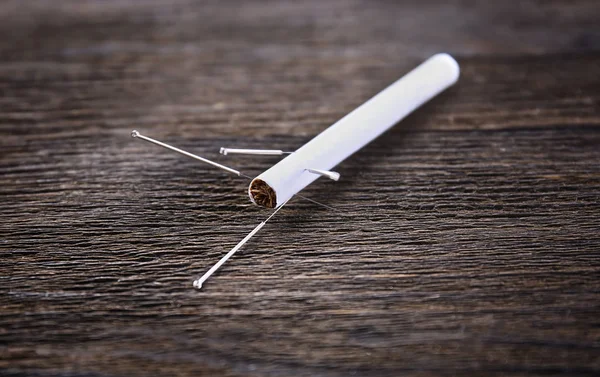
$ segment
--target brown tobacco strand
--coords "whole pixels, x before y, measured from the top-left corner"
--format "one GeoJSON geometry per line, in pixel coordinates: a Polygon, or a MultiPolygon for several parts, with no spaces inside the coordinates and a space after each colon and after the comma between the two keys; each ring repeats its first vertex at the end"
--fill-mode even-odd
{"type": "Polygon", "coordinates": [[[256,179],[251,182],[250,188],[250,192],[254,201],[258,205],[263,206],[269,208],[274,208],[277,202],[275,193],[273,189],[265,182],[262,180],[256,179]]]}

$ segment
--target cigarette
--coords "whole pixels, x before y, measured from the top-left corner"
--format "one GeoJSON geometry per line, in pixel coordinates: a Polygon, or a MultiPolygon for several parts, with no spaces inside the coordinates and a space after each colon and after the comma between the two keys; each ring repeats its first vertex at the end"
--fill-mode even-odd
{"type": "Polygon", "coordinates": [[[248,190],[251,201],[257,205],[276,209],[321,176],[335,177],[340,175],[330,170],[379,136],[419,107],[456,82],[460,73],[459,65],[449,54],[441,53],[433,56],[315,137],[296,151],[252,180],[248,190]]]}

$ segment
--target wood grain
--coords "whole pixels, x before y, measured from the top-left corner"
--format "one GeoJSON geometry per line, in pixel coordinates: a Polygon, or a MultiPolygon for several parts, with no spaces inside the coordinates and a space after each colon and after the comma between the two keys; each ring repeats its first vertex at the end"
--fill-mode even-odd
{"type": "MultiPolygon", "coordinates": [[[[445,2],[333,1],[284,2],[208,1],[8,1],[0,7],[0,99],[0,374],[14,376],[264,376],[599,375],[600,369],[600,44],[600,10],[596,1],[445,2]],[[294,149],[429,56],[441,50],[457,56],[463,72],[459,83],[340,166],[341,182],[318,181],[304,192],[307,197],[337,208],[333,211],[296,198],[199,291],[191,289],[192,281],[269,214],[248,202],[247,182],[130,138],[131,129],[214,159],[220,146],[294,149]]],[[[278,159],[229,157],[218,160],[254,177],[278,159]]]]}

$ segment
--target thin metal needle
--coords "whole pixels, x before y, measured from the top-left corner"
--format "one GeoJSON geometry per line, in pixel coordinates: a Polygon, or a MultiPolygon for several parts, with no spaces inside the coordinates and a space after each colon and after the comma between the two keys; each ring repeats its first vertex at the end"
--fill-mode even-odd
{"type": "Polygon", "coordinates": [[[220,147],[220,154],[225,155],[231,154],[254,155],[280,156],[286,154],[291,154],[294,152],[287,152],[282,150],[260,149],[242,149],[230,148],[220,147]]]}
{"type": "MultiPolygon", "coordinates": [[[[161,142],[146,136],[142,135],[137,131],[133,130],[131,134],[132,138],[139,138],[149,142],[160,146],[195,159],[209,164],[216,167],[232,173],[250,180],[253,178],[236,170],[217,163],[206,159],[161,142]]],[[[337,209],[308,198],[303,196],[299,194],[294,195],[306,200],[307,200],[316,204],[333,210],[337,210],[337,209]]]]}
{"type": "Polygon", "coordinates": [[[184,155],[203,162],[223,170],[234,174],[238,176],[242,176],[241,172],[223,165],[193,154],[172,146],[151,138],[140,134],[138,131],[134,130],[130,133],[133,138],[139,138],[148,142],[158,145],[162,147],[184,155]]]}
{"type": "Polygon", "coordinates": [[[294,197],[298,197],[302,199],[306,200],[315,204],[331,210],[343,212],[344,211],[319,202],[309,198],[296,193],[295,195],[294,193],[294,197]]]}
{"type": "Polygon", "coordinates": [[[337,172],[325,170],[315,169],[307,168],[309,169],[305,169],[305,170],[310,172],[311,173],[320,175],[328,178],[332,180],[337,181],[340,179],[340,174],[337,172]]]}
{"type": "Polygon", "coordinates": [[[201,289],[204,282],[217,270],[248,241],[287,203],[287,200],[271,214],[266,220],[262,222],[256,227],[243,239],[232,249],[223,257],[208,271],[201,277],[193,282],[193,286],[198,289],[201,289]]]}

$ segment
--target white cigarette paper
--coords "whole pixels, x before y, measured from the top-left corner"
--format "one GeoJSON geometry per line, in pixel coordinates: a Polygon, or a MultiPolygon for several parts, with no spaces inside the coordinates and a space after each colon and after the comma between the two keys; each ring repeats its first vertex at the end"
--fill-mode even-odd
{"type": "Polygon", "coordinates": [[[249,186],[249,196],[255,204],[276,209],[320,176],[306,170],[308,169],[328,171],[386,131],[419,107],[456,82],[460,72],[458,64],[450,55],[441,53],[433,56],[315,137],[295,152],[255,178],[249,186]]]}

